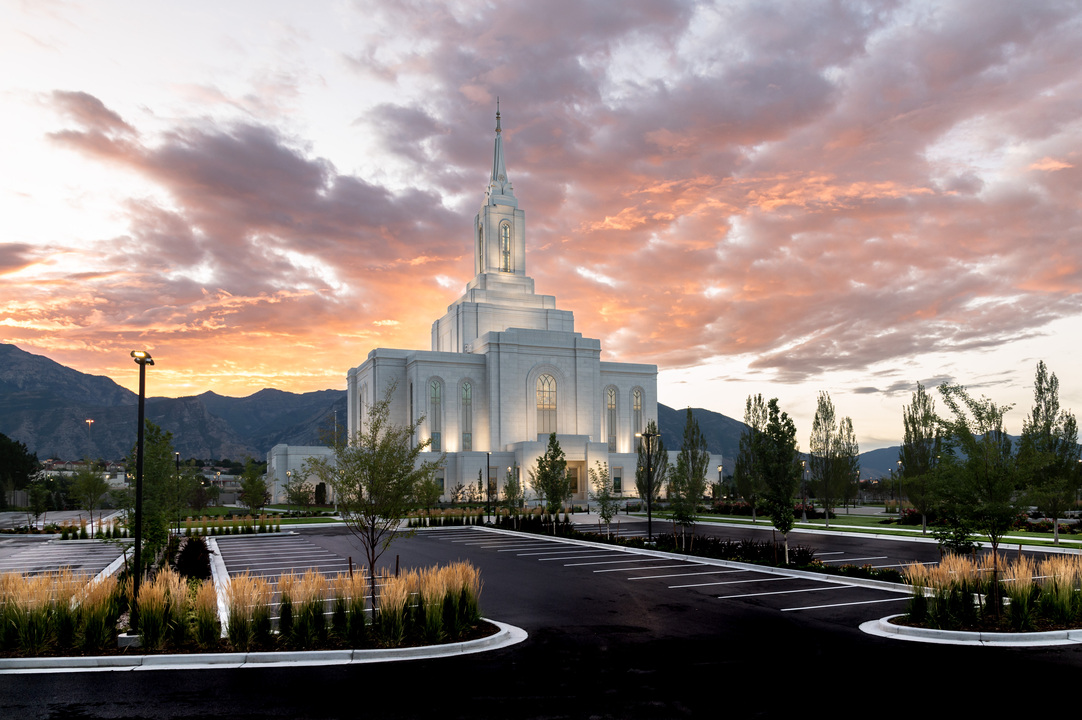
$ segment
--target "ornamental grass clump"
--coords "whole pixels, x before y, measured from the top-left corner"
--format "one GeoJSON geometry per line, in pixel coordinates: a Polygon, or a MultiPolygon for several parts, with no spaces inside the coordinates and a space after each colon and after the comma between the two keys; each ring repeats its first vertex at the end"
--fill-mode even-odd
{"type": "Polygon", "coordinates": [[[209,649],[217,647],[221,634],[220,622],[218,617],[217,594],[212,580],[204,580],[199,585],[195,594],[194,606],[195,626],[195,640],[202,649],[209,649]]]}
{"type": "Polygon", "coordinates": [[[348,621],[346,643],[353,648],[361,647],[366,642],[366,626],[368,622],[366,595],[368,587],[367,571],[360,567],[346,582],[348,621]]]}
{"type": "Polygon", "coordinates": [[[1009,622],[1012,630],[1022,632],[1032,630],[1034,623],[1038,588],[1034,582],[1035,565],[1031,558],[1024,556],[1003,568],[1003,588],[1009,600],[1008,613],[1009,622]]]}
{"type": "Polygon", "coordinates": [[[378,612],[374,622],[376,633],[381,644],[387,647],[399,647],[405,639],[407,605],[410,599],[410,590],[405,578],[396,578],[384,569],[376,578],[379,591],[378,612]]]}
{"type": "Polygon", "coordinates": [[[332,601],[331,624],[331,631],[336,638],[346,642],[348,637],[349,607],[350,579],[348,574],[339,572],[329,583],[332,601]]]}
{"type": "Polygon", "coordinates": [[[17,646],[22,653],[28,655],[38,655],[48,648],[53,638],[51,622],[52,618],[52,578],[48,575],[21,577],[21,582],[15,583],[13,598],[13,619],[16,629],[17,646]]]}
{"type": "Polygon", "coordinates": [[[272,590],[269,582],[264,577],[254,577],[252,581],[252,639],[255,646],[262,648],[270,647],[273,639],[272,632],[271,602],[272,598],[272,590]]]}
{"type": "Polygon", "coordinates": [[[310,569],[309,568],[296,584],[297,601],[297,612],[294,619],[294,630],[293,635],[295,644],[302,649],[314,647],[326,641],[325,601],[327,584],[325,576],[310,569]]]}
{"type": "Polygon", "coordinates": [[[294,573],[290,571],[281,575],[278,580],[279,604],[279,618],[278,629],[280,642],[288,645],[293,643],[294,619],[294,611],[293,600],[298,579],[294,573]]]}
{"type": "Polygon", "coordinates": [[[22,575],[15,573],[0,574],[0,649],[9,650],[15,647],[17,643],[17,629],[15,607],[15,596],[16,588],[22,581],[22,575]]]}
{"type": "Polygon", "coordinates": [[[120,595],[123,590],[113,575],[82,586],[79,602],[79,611],[82,628],[82,650],[89,653],[98,652],[116,645],[116,625],[120,604],[120,595]]]}
{"type": "Polygon", "coordinates": [[[256,592],[254,579],[246,572],[230,579],[226,592],[227,614],[227,625],[226,632],[230,643],[236,651],[248,651],[251,647],[253,639],[253,610],[256,592]]]}
{"type": "Polygon", "coordinates": [[[189,606],[188,589],[187,583],[181,575],[170,568],[166,568],[159,572],[155,579],[153,584],[160,586],[165,596],[165,617],[166,629],[170,642],[175,646],[179,647],[184,645],[189,635],[188,610],[189,606]]]}
{"type": "Polygon", "coordinates": [[[1079,601],[1081,593],[1076,591],[1081,569],[1078,556],[1060,556],[1046,558],[1040,562],[1037,568],[1039,587],[1038,607],[1040,615],[1059,625],[1067,625],[1079,616],[1079,601]]]}
{"type": "Polygon", "coordinates": [[[165,639],[167,628],[167,595],[164,583],[146,582],[140,585],[136,606],[138,610],[138,629],[143,649],[150,651],[155,651],[161,648],[165,639]]]}
{"type": "Polygon", "coordinates": [[[912,588],[912,596],[910,600],[908,613],[910,621],[920,625],[928,620],[928,602],[926,591],[929,586],[929,574],[928,567],[922,563],[914,562],[906,566],[904,573],[905,578],[912,588]]]}
{"type": "Polygon", "coordinates": [[[89,578],[85,574],[75,574],[70,568],[65,567],[57,571],[53,577],[54,586],[53,591],[53,605],[52,610],[57,646],[60,650],[65,651],[72,649],[75,645],[76,633],[79,622],[79,610],[77,600],[78,594],[89,578]]]}

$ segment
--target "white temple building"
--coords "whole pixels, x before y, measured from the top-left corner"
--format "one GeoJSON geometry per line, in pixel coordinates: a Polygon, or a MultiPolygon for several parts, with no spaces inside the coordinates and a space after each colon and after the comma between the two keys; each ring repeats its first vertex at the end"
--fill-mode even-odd
{"type": "Polygon", "coordinates": [[[424,418],[414,442],[432,439],[426,460],[445,456],[441,477],[445,499],[456,484],[477,485],[479,474],[501,487],[512,467],[523,482],[545,450],[550,432],[555,432],[567,460],[575,501],[588,500],[589,470],[597,461],[608,465],[616,490],[634,494],[637,435],[657,414],[657,366],[601,361],[601,342],[575,332],[573,312],[556,308],[555,296],[537,294],[526,264],[526,222],[506,171],[500,116],[497,108],[493,167],[480,209],[474,219],[472,237],[475,275],[444,316],[432,323],[431,350],[373,349],[363,363],[348,372],[348,427],[351,437],[364,425],[366,411],[393,386],[390,421],[402,425],[424,418]]]}

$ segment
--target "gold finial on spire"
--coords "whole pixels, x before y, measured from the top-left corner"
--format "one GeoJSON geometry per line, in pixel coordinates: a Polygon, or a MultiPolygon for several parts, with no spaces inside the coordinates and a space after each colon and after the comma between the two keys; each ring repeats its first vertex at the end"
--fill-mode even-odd
{"type": "Polygon", "coordinates": [[[496,124],[496,132],[499,133],[501,132],[500,115],[499,102],[499,98],[497,95],[497,101],[496,124]]]}

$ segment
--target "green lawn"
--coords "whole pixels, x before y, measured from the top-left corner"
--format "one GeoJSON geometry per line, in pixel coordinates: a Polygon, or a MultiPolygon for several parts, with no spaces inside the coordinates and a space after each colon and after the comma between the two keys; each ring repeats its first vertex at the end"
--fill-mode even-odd
{"type": "MultiPolygon", "coordinates": [[[[845,514],[843,509],[830,523],[829,529],[833,531],[851,533],[904,535],[921,537],[921,527],[916,525],[881,524],[880,521],[890,516],[885,513],[871,515],[845,514]]],[[[1053,547],[1053,536],[1051,532],[1012,531],[1004,541],[1010,543],[1023,541],[1027,544],[1053,547]]],[[[711,515],[699,515],[698,522],[703,523],[722,523],[752,525],[751,516],[739,515],[711,515]]],[[[1082,536],[1072,535],[1060,532],[1060,547],[1077,548],[1082,544],[1082,536]]],[[[795,528],[826,528],[824,520],[801,522],[798,516],[795,528]]],[[[766,515],[758,515],[756,525],[770,528],[770,522],[766,515]]],[[[654,519],[667,522],[671,516],[668,512],[654,512],[654,519]]],[[[976,540],[986,547],[988,543],[986,538],[981,537],[976,540]]],[[[644,518],[646,513],[632,513],[644,518]]],[[[932,538],[930,530],[926,537],[932,538]]]]}

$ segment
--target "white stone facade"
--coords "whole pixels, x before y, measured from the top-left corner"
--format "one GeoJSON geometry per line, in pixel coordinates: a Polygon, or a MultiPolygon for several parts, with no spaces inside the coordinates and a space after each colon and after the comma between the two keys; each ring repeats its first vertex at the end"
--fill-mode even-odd
{"type": "Polygon", "coordinates": [[[375,348],[362,364],[348,372],[348,427],[351,438],[363,427],[365,412],[394,385],[390,421],[402,425],[424,418],[414,441],[433,440],[425,459],[444,457],[442,476],[446,495],[457,483],[477,485],[479,472],[501,488],[509,470],[517,466],[523,481],[546,447],[549,433],[555,431],[574,479],[574,500],[588,499],[588,470],[598,461],[607,465],[625,494],[633,494],[637,459],[635,434],[657,417],[656,365],[602,362],[600,341],[575,333],[573,312],[557,309],[554,297],[534,293],[534,281],[525,275],[525,218],[506,173],[498,111],[493,166],[485,198],[472,226],[475,276],[444,316],[432,324],[432,351],[375,348]]]}
{"type": "MultiPolygon", "coordinates": [[[[334,461],[334,453],[332,448],[325,446],[291,446],[284,444],[278,444],[271,449],[267,456],[267,469],[265,478],[271,498],[270,504],[287,503],[285,487],[292,478],[301,475],[304,464],[310,459],[319,458],[334,461]]],[[[320,481],[315,476],[304,478],[314,486],[320,481]]],[[[332,497],[332,489],[328,487],[328,498],[332,497]]]]}

